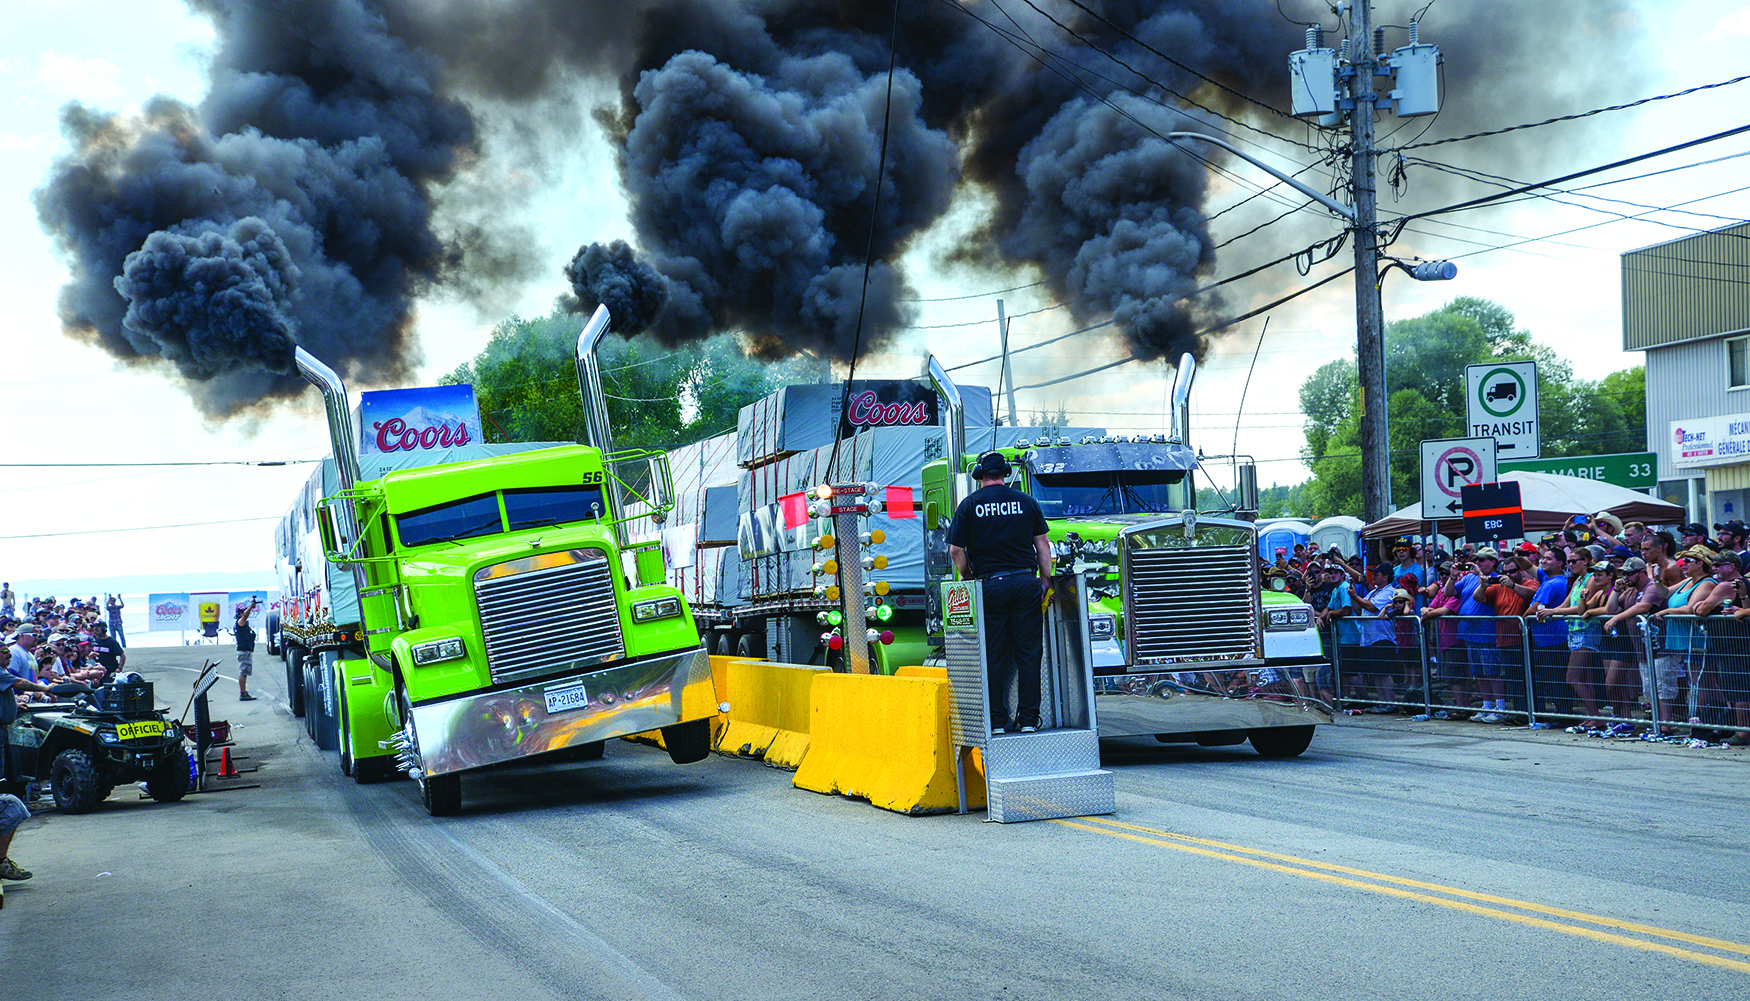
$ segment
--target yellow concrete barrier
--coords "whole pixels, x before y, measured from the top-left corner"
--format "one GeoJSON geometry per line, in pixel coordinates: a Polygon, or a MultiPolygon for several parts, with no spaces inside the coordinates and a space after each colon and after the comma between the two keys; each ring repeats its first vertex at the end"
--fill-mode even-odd
{"type": "MultiPolygon", "coordinates": [[[[726,700],[726,683],[725,679],[727,664],[736,658],[717,655],[709,655],[715,702],[720,705],[726,700]]],[[[639,743],[666,749],[666,745],[662,737],[660,729],[656,729],[626,736],[621,739],[635,743],[639,743]]],[[[728,719],[727,714],[719,713],[712,717],[711,729],[712,737],[712,746],[715,747],[721,736],[728,719]]]]}
{"type": "MultiPolygon", "coordinates": [[[[794,787],[864,799],[877,807],[913,815],[954,811],[958,803],[948,717],[948,689],[945,678],[904,676],[821,674],[812,681],[810,747],[793,780],[794,787]]],[[[975,758],[966,769],[969,805],[984,806],[982,773],[975,758]]]]}
{"type": "Polygon", "coordinates": [[[774,767],[794,769],[802,762],[810,747],[810,694],[815,680],[826,672],[819,668],[754,660],[729,659],[724,668],[724,699],[731,707],[724,726],[714,745],[718,752],[761,760],[774,767]]]}

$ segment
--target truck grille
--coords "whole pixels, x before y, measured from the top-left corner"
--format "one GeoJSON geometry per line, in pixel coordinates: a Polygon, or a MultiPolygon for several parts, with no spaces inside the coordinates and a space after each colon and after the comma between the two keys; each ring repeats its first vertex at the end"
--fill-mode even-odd
{"type": "Polygon", "coordinates": [[[574,550],[563,553],[551,553],[487,567],[475,574],[475,588],[489,667],[494,683],[523,680],[620,659],[625,653],[609,559],[598,550],[574,550]]]}
{"type": "Polygon", "coordinates": [[[1251,550],[1240,547],[1134,550],[1127,552],[1127,572],[1130,578],[1125,623],[1131,664],[1138,666],[1256,659],[1257,626],[1251,550]]]}

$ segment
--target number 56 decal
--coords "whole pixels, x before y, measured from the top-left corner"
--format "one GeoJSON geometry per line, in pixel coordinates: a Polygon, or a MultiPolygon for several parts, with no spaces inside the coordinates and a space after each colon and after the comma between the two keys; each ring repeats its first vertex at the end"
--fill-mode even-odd
{"type": "Polygon", "coordinates": [[[582,485],[601,485],[604,481],[604,472],[586,472],[582,474],[582,485]]]}

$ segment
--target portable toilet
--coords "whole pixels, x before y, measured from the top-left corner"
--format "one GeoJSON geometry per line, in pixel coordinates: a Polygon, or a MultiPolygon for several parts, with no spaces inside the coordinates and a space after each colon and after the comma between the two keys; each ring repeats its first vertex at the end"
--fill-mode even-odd
{"type": "Polygon", "coordinates": [[[1310,531],[1311,541],[1322,551],[1327,551],[1335,544],[1344,556],[1353,556],[1359,551],[1361,531],[1365,524],[1360,518],[1346,515],[1328,517],[1319,521],[1310,531]]]}
{"type": "Polygon", "coordinates": [[[1307,544],[1312,537],[1313,526],[1295,519],[1268,519],[1257,522],[1259,554],[1266,562],[1274,562],[1276,548],[1285,549],[1291,558],[1296,544],[1307,544]]]}

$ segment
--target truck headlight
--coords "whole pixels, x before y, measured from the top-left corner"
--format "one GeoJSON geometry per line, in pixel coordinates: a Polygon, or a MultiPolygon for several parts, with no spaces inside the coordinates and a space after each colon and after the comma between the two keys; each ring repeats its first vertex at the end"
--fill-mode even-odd
{"type": "Polygon", "coordinates": [[[632,604],[632,616],[635,623],[643,623],[681,615],[682,608],[680,598],[672,596],[638,602],[632,604]]]}
{"type": "Polygon", "coordinates": [[[1305,628],[1311,625],[1311,613],[1309,608],[1289,608],[1271,609],[1267,611],[1267,627],[1271,629],[1288,629],[1305,628]]]}
{"type": "Polygon", "coordinates": [[[1091,639],[1098,640],[1112,639],[1116,632],[1116,616],[1111,614],[1089,615],[1089,634],[1091,639]]]}
{"type": "Polygon", "coordinates": [[[424,665],[464,657],[465,648],[462,640],[459,636],[412,645],[411,650],[414,665],[424,665]]]}

